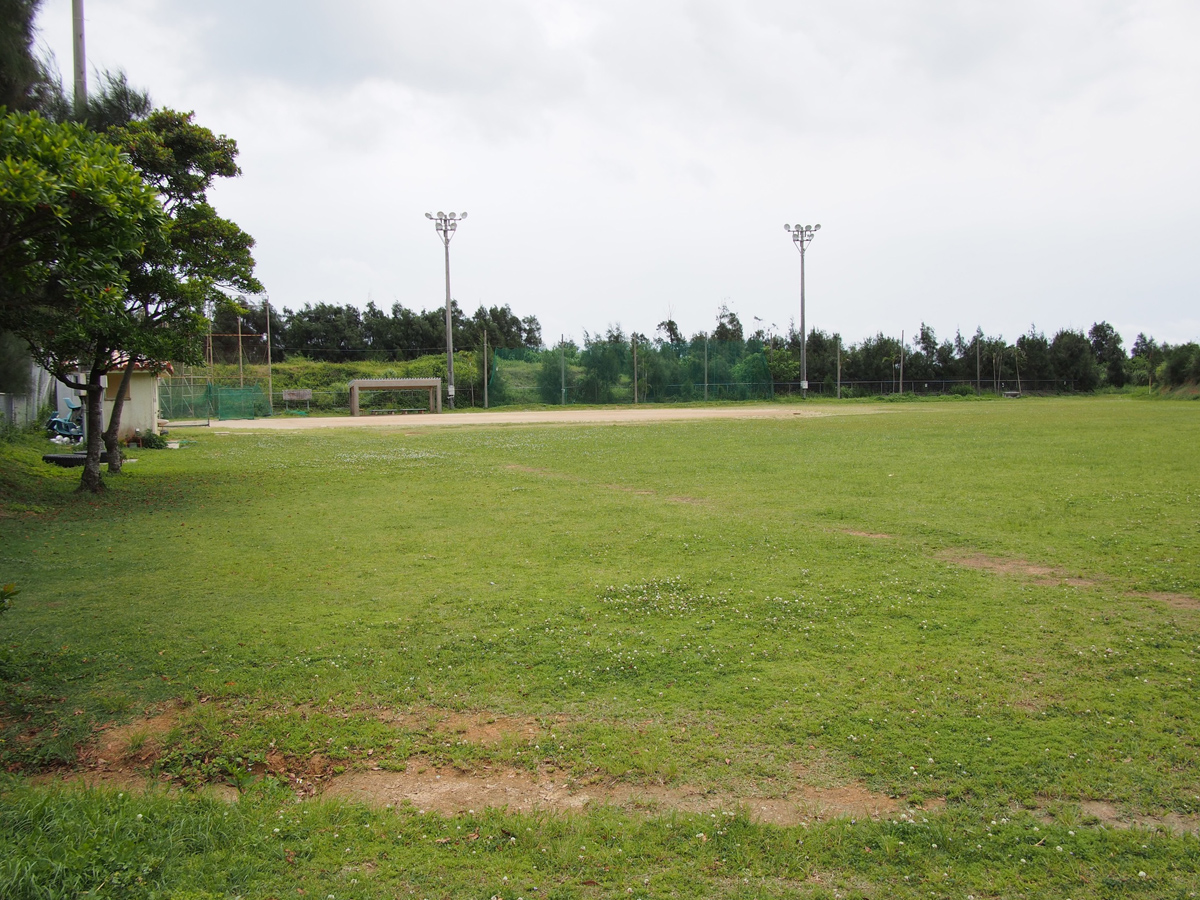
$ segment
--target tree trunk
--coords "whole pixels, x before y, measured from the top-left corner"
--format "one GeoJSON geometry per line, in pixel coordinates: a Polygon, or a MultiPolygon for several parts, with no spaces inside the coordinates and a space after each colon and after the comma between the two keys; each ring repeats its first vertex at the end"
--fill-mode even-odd
{"type": "Polygon", "coordinates": [[[127,394],[136,362],[136,357],[132,357],[125,368],[117,394],[115,398],[108,428],[103,432],[103,443],[108,455],[108,474],[120,474],[122,468],[123,456],[118,437],[124,401],[127,394]]]}
{"type": "Polygon", "coordinates": [[[105,490],[100,468],[103,445],[103,408],[104,390],[99,381],[104,371],[100,366],[94,366],[91,370],[86,388],[86,460],[78,490],[99,493],[105,490]]]}

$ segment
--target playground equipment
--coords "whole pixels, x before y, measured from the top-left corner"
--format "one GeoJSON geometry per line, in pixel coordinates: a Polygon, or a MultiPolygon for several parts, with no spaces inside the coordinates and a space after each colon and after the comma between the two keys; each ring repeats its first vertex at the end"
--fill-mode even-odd
{"type": "Polygon", "coordinates": [[[63,401],[69,411],[65,417],[61,413],[57,413],[47,421],[46,428],[51,438],[65,439],[71,442],[80,442],[84,436],[82,416],[82,404],[77,400],[67,396],[63,401]]]}

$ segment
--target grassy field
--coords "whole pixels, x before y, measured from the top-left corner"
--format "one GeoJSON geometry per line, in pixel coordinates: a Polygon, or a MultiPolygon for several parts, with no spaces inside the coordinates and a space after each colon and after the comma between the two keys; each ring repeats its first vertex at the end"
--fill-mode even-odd
{"type": "Polygon", "coordinates": [[[116,895],[155,897],[559,897],[1193,897],[1200,888],[1200,664],[1200,415],[1194,405],[1115,398],[819,406],[827,417],[595,427],[481,427],[262,434],[193,430],[180,451],[144,451],[98,500],[73,494],[78,474],[43,467],[32,443],[0,445],[0,579],[22,590],[0,622],[0,789],[0,897],[116,895]],[[328,799],[347,779],[419,777],[497,778],[620,800],[581,809],[422,809],[411,803],[328,799]],[[102,786],[81,791],[64,772],[91,772],[102,786]],[[202,789],[212,783],[237,787],[236,804],[202,789]]]}

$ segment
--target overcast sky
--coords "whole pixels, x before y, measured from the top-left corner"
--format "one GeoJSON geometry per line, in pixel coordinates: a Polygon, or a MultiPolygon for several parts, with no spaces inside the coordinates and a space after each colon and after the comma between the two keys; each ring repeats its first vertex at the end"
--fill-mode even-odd
{"type": "MultiPolygon", "coordinates": [[[[215,192],[217,208],[257,238],[258,271],[274,304],[295,309],[315,301],[429,308],[444,303],[443,250],[425,211],[469,211],[451,246],[453,294],[464,309],[503,304],[541,319],[547,343],[615,325],[649,334],[671,315],[688,334],[710,329],[723,302],[747,325],[785,330],[799,315],[799,259],[783,223],[823,224],[807,258],[807,323],[855,341],[878,331],[910,337],[924,320],[943,338],[982,329],[1011,339],[1035,326],[1046,333],[1108,319],[1131,345],[1139,330],[1172,342],[1200,339],[1200,8],[1194,0],[839,0],[601,0],[289,0],[86,0],[89,69],[121,68],[159,104],[196,112],[199,122],[238,141],[244,175],[215,192]]],[[[70,0],[44,0],[40,36],[70,83],[70,0]]]]}

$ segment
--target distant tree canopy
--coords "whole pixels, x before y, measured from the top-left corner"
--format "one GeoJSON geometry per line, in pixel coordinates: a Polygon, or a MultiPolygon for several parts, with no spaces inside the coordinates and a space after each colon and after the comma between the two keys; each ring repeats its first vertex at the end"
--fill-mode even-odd
{"type": "MultiPolygon", "coordinates": [[[[807,334],[806,357],[809,388],[833,387],[840,367],[842,382],[898,386],[902,361],[905,387],[932,382],[978,383],[983,389],[1022,389],[1087,391],[1130,383],[1174,385],[1199,380],[1200,354],[1191,343],[1172,348],[1140,334],[1127,356],[1121,336],[1106,322],[1098,322],[1086,333],[1066,328],[1049,337],[1034,327],[1011,342],[981,331],[942,340],[931,326],[922,322],[908,342],[881,332],[847,345],[838,334],[815,328],[807,334]]],[[[781,334],[757,330],[748,337],[737,314],[723,305],[711,330],[686,338],[674,320],[660,321],[652,337],[627,333],[616,323],[602,332],[585,332],[583,346],[548,350],[537,384],[545,402],[561,402],[564,374],[570,399],[601,404],[631,395],[633,344],[637,342],[638,397],[674,396],[679,385],[714,385],[797,385],[800,380],[800,335],[793,326],[781,334]]],[[[398,360],[445,353],[445,309],[415,311],[397,303],[385,311],[371,302],[364,308],[326,303],[308,304],[296,311],[271,307],[272,359],[297,356],[326,361],[398,360]]],[[[452,307],[455,349],[481,350],[485,332],[489,349],[536,351],[542,349],[541,327],[535,316],[518,317],[509,306],[480,307],[468,317],[455,302],[452,307]]],[[[219,309],[213,321],[214,357],[219,361],[236,361],[238,318],[240,314],[243,353],[247,359],[265,363],[266,320],[263,302],[243,300],[241,312],[219,309]]]]}
{"type": "MultiPolygon", "coordinates": [[[[326,303],[306,304],[296,311],[271,307],[272,359],[280,360],[293,355],[324,361],[398,360],[445,351],[445,311],[442,307],[418,312],[395,303],[388,312],[370,301],[364,311],[355,306],[326,303]]],[[[482,349],[485,334],[489,349],[540,348],[542,328],[535,316],[518,317],[509,306],[480,307],[468,318],[454,301],[452,308],[453,341],[456,349],[482,349]]],[[[242,352],[255,361],[265,361],[266,321],[263,302],[243,300],[241,310],[218,309],[212,321],[214,357],[220,361],[236,361],[238,349],[238,317],[242,318],[242,352]]]]}

